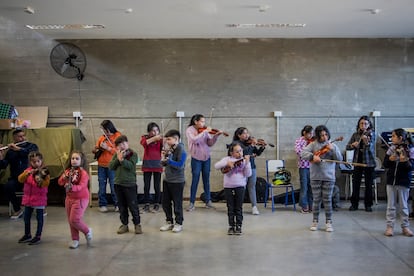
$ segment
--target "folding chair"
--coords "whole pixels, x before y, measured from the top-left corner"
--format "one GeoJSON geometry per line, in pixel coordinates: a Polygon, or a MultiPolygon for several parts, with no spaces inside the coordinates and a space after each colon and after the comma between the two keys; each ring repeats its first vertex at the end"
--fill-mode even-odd
{"type": "Polygon", "coordinates": [[[285,189],[285,208],[288,204],[289,196],[289,189],[290,189],[292,201],[293,203],[294,211],[296,211],[294,192],[294,188],[292,183],[285,184],[281,185],[273,185],[272,180],[273,173],[277,171],[278,169],[283,168],[285,167],[285,163],[284,160],[266,160],[266,186],[265,201],[264,206],[266,209],[269,193],[270,193],[272,205],[272,212],[276,211],[275,210],[274,193],[274,189],[280,188],[285,189]]]}

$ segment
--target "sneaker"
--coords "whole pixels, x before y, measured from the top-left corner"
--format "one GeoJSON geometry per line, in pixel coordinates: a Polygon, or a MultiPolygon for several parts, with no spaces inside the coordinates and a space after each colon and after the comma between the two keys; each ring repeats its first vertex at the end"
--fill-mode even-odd
{"type": "Polygon", "coordinates": [[[119,207],[117,206],[114,207],[114,212],[119,212],[119,207]]]}
{"type": "Polygon", "coordinates": [[[310,229],[312,231],[317,231],[318,229],[318,221],[313,221],[311,226],[310,229]]]}
{"type": "Polygon", "coordinates": [[[260,214],[258,209],[257,206],[253,206],[252,209],[252,214],[255,215],[259,215],[260,214]]]}
{"type": "Polygon", "coordinates": [[[172,232],[177,233],[181,232],[183,230],[183,226],[179,224],[176,223],[172,229],[172,232]]]}
{"type": "Polygon", "coordinates": [[[105,206],[100,206],[99,209],[100,212],[104,213],[108,212],[108,208],[105,206]]]}
{"type": "Polygon", "coordinates": [[[373,212],[372,207],[368,206],[366,208],[365,206],[365,211],[368,212],[372,212],[372,210],[373,212]]]}
{"type": "Polygon", "coordinates": [[[349,208],[349,211],[357,211],[358,209],[358,207],[356,206],[351,205],[349,208]]]}
{"type": "Polygon", "coordinates": [[[40,243],[41,239],[40,237],[36,236],[34,238],[30,240],[29,245],[35,245],[40,243]]]}
{"type": "Polygon", "coordinates": [[[308,214],[309,213],[309,209],[307,208],[302,208],[301,211],[302,214],[308,214]]]}
{"type": "Polygon", "coordinates": [[[190,203],[186,210],[190,212],[194,211],[195,209],[194,203],[190,203]]]}
{"type": "Polygon", "coordinates": [[[389,237],[393,236],[393,227],[389,226],[387,226],[386,230],[384,234],[384,235],[389,237]]]}
{"type": "Polygon", "coordinates": [[[412,231],[407,227],[403,227],[402,229],[402,233],[404,236],[411,237],[414,235],[412,231]]]}
{"type": "Polygon", "coordinates": [[[150,205],[149,204],[145,204],[144,209],[143,207],[143,212],[146,213],[150,211],[150,205]]]}
{"type": "Polygon", "coordinates": [[[164,223],[164,225],[160,227],[160,231],[168,231],[172,230],[174,226],[171,222],[167,221],[165,225],[164,223]]]}
{"type": "Polygon", "coordinates": [[[87,234],[85,234],[86,241],[88,246],[90,246],[92,239],[93,234],[92,232],[92,228],[88,228],[89,230],[87,234]]]}
{"type": "Polygon", "coordinates": [[[333,232],[334,230],[332,224],[332,222],[331,221],[327,221],[326,224],[326,226],[325,231],[328,232],[333,232]]]}
{"type": "Polygon", "coordinates": [[[18,211],[13,213],[11,217],[9,218],[14,219],[18,219],[22,217],[24,212],[24,211],[25,210],[21,209],[18,211]]]}
{"type": "Polygon", "coordinates": [[[69,247],[70,249],[74,249],[78,248],[79,244],[79,241],[77,240],[73,240],[69,243],[69,247]]]}
{"type": "Polygon", "coordinates": [[[23,237],[18,240],[18,243],[26,243],[31,241],[32,237],[31,235],[26,235],[26,233],[23,237]]]}
{"type": "Polygon", "coordinates": [[[414,212],[411,212],[409,215],[409,219],[414,219],[414,212]]]}
{"type": "Polygon", "coordinates": [[[241,225],[237,225],[234,230],[234,235],[242,235],[242,230],[241,225]]]}
{"type": "Polygon", "coordinates": [[[129,230],[128,225],[121,225],[118,230],[117,233],[118,234],[123,234],[127,232],[129,232],[129,230]]]}
{"type": "Polygon", "coordinates": [[[159,211],[159,205],[158,204],[154,204],[152,211],[154,213],[160,212],[159,211]]]}
{"type": "Polygon", "coordinates": [[[235,234],[235,230],[233,226],[229,227],[229,228],[227,232],[228,235],[234,235],[235,234]]]}
{"type": "Polygon", "coordinates": [[[142,228],[140,224],[136,224],[138,225],[135,225],[135,234],[142,234],[143,232],[142,233],[142,228]]]}
{"type": "Polygon", "coordinates": [[[43,215],[45,218],[48,214],[46,210],[45,211],[44,209],[43,215]]]}
{"type": "Polygon", "coordinates": [[[215,207],[212,205],[212,201],[211,200],[207,202],[205,206],[207,209],[211,209],[215,207]]]}

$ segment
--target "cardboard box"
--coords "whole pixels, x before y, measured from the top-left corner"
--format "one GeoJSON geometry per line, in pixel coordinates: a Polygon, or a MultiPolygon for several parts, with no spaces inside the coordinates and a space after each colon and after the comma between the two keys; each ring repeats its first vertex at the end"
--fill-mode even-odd
{"type": "Polygon", "coordinates": [[[48,107],[46,106],[15,106],[16,109],[19,115],[18,117],[21,121],[22,120],[30,121],[30,125],[28,128],[32,129],[45,128],[47,124],[48,114],[48,107]]]}
{"type": "Polygon", "coordinates": [[[8,130],[14,128],[14,119],[0,119],[0,130],[8,130]]]}

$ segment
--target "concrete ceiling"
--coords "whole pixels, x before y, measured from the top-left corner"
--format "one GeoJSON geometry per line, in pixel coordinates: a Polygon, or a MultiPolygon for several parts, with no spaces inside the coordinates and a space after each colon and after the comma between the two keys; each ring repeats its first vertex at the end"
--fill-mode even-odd
{"type": "Polygon", "coordinates": [[[414,37],[414,0],[256,0],[218,0],[214,1],[206,0],[15,0],[1,0],[0,7],[1,22],[7,21],[9,26],[13,25],[16,29],[23,28],[27,25],[60,24],[74,25],[79,24],[93,24],[104,25],[103,29],[70,29],[34,31],[54,39],[131,39],[220,38],[410,38],[414,37]],[[284,24],[306,24],[305,27],[290,27],[284,24]],[[243,27],[233,27],[238,24],[250,24],[243,27]],[[31,8],[25,12],[26,6],[31,8]],[[261,24],[254,28],[254,24],[261,24]]]}

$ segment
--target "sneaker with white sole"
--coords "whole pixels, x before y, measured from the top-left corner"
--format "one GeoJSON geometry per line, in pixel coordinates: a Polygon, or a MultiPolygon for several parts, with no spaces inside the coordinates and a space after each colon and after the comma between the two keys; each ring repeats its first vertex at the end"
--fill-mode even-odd
{"type": "Polygon", "coordinates": [[[18,219],[22,217],[24,213],[24,211],[25,210],[21,209],[18,211],[14,212],[10,218],[13,219],[18,219]]]}
{"type": "Polygon", "coordinates": [[[313,221],[311,226],[310,229],[312,231],[317,231],[318,229],[318,221],[313,221]]]}
{"type": "Polygon", "coordinates": [[[207,202],[205,206],[207,209],[214,209],[214,207],[211,200],[207,202]]]}
{"type": "Polygon", "coordinates": [[[189,212],[191,212],[195,210],[195,208],[194,203],[190,203],[186,210],[189,212]]]}
{"type": "Polygon", "coordinates": [[[23,237],[18,240],[18,243],[27,243],[31,241],[32,240],[32,236],[30,235],[26,235],[26,233],[23,237]]]}
{"type": "Polygon", "coordinates": [[[104,213],[108,212],[108,208],[105,206],[100,206],[99,209],[100,212],[104,213]]]}
{"type": "Polygon", "coordinates": [[[183,230],[183,226],[179,224],[176,223],[172,229],[172,232],[177,233],[181,232],[183,230]]]}
{"type": "Polygon", "coordinates": [[[114,212],[119,212],[119,207],[117,206],[114,207],[114,212]]]}
{"type": "Polygon", "coordinates": [[[74,249],[78,248],[79,244],[79,241],[77,240],[73,240],[69,243],[69,247],[70,249],[74,249]]]}
{"type": "Polygon", "coordinates": [[[85,234],[86,241],[88,246],[92,245],[91,244],[93,234],[92,232],[92,228],[88,228],[89,230],[87,234],[85,234]]]}
{"type": "Polygon", "coordinates": [[[325,231],[328,232],[333,232],[334,230],[332,225],[332,221],[328,220],[326,223],[325,231]]]}
{"type": "Polygon", "coordinates": [[[255,215],[259,215],[260,213],[257,207],[258,206],[253,206],[252,209],[252,214],[255,215]]]}
{"type": "Polygon", "coordinates": [[[173,223],[172,225],[172,222],[167,221],[166,224],[165,224],[160,227],[160,231],[169,231],[173,229],[174,225],[173,223]]]}

